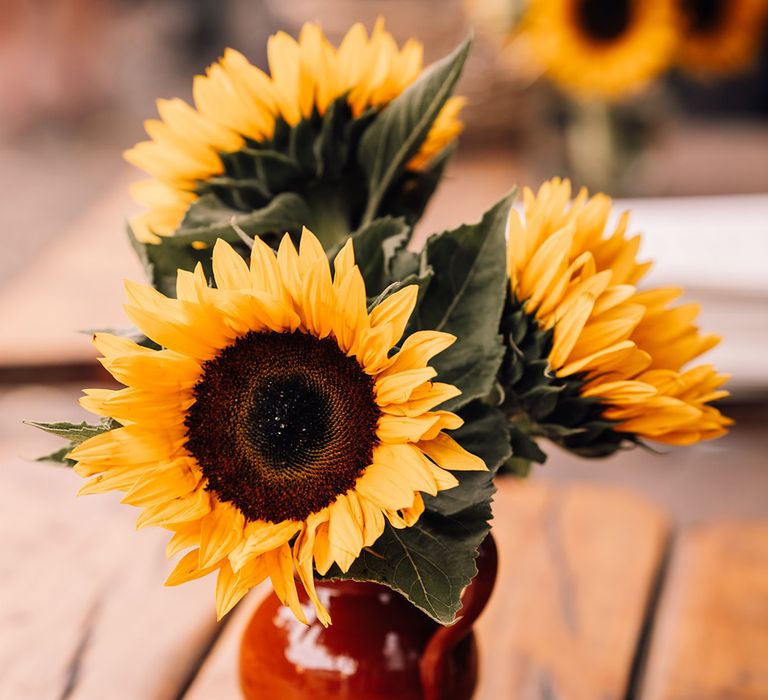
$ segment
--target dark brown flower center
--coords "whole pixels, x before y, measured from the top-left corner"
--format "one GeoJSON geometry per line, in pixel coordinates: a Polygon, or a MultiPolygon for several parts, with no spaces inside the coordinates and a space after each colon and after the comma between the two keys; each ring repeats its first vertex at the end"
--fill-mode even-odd
{"type": "Polygon", "coordinates": [[[199,463],[210,487],[222,501],[232,502],[249,521],[264,519],[268,521],[301,520],[333,502],[338,495],[350,490],[364,469],[371,463],[380,412],[375,402],[373,378],[366,374],[356,360],[345,355],[332,338],[321,339],[302,333],[247,333],[203,365],[203,374],[194,389],[195,403],[189,408],[185,422],[188,437],[186,447],[199,463]]]}
{"type": "Polygon", "coordinates": [[[624,34],[630,25],[632,18],[632,8],[633,0],[577,0],[576,12],[578,25],[589,39],[598,43],[616,40],[624,34]]]}
{"type": "Polygon", "coordinates": [[[692,32],[705,34],[716,31],[720,25],[725,16],[726,10],[726,3],[730,0],[683,0],[683,6],[684,12],[688,20],[688,26],[692,32]]]}

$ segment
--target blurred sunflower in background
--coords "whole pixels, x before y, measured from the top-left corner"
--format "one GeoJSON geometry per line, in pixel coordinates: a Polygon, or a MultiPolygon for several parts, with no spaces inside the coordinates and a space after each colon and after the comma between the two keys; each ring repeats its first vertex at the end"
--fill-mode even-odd
{"type": "Polygon", "coordinates": [[[668,68],[677,46],[679,21],[676,0],[531,0],[524,21],[524,29],[533,54],[542,64],[549,78],[565,90],[582,97],[589,97],[612,101],[639,91],[668,68]]]}
{"type": "Polygon", "coordinates": [[[641,236],[627,236],[629,214],[624,212],[613,229],[609,228],[613,201],[603,193],[590,198],[584,189],[572,201],[570,181],[556,179],[544,184],[536,194],[527,188],[524,193],[524,215],[513,209],[509,220],[508,253],[511,299],[503,327],[510,347],[502,381],[508,415],[532,434],[545,436],[578,453],[590,456],[610,454],[623,444],[651,441],[682,446],[722,435],[731,422],[710,403],[729,394],[721,388],[727,378],[707,364],[690,367],[690,363],[719,342],[718,336],[701,334],[695,324],[698,305],[673,303],[683,292],[679,288],[637,289],[651,264],[636,260],[641,236]]]}
{"type": "Polygon", "coordinates": [[[765,29],[768,16],[768,2],[764,0],[680,0],[684,19],[684,29],[678,57],[679,66],[694,74],[702,76],[726,74],[746,69],[753,63],[757,55],[765,29]]]}
{"type": "Polygon", "coordinates": [[[368,311],[365,286],[349,240],[336,259],[333,277],[324,249],[311,233],[304,231],[298,253],[287,234],[276,253],[256,237],[249,265],[223,240],[213,250],[214,287],[209,287],[202,269],[178,272],[177,300],[146,286],[129,283],[127,313],[142,331],[164,348],[157,351],[105,333],[94,337],[105,367],[126,389],[86,391],[82,403],[88,410],[116,421],[117,427],[83,442],[70,453],[77,473],[90,479],[80,493],[125,492],[124,502],[142,508],[137,526],[159,525],[173,531],[167,556],[186,551],[167,581],[172,586],[217,571],[216,607],[220,618],[253,586],[269,577],[279,598],[303,621],[294,575],[298,576],[325,625],[331,621],[315,593],[314,571],[324,574],[335,564],[345,573],[364,548],[373,544],[388,525],[399,529],[415,524],[424,509],[423,492],[434,495],[459,483],[449,470],[486,470],[483,461],[467,452],[443,431],[463,424],[455,414],[432,408],[461,393],[454,386],[432,381],[437,373],[427,363],[456,339],[444,332],[418,331],[399,343],[417,299],[417,286],[404,287],[368,311]]]}
{"type": "MultiPolygon", "coordinates": [[[[356,147],[366,127],[378,112],[415,82],[423,70],[423,46],[411,38],[400,48],[379,19],[370,36],[361,24],[354,25],[335,48],[315,23],[304,24],[297,41],[281,31],[270,37],[267,47],[269,73],[264,73],[234,49],[227,49],[221,59],[193,81],[194,107],[179,99],[158,100],[159,118],[144,122],[150,140],[139,143],[125,153],[126,160],[149,173],[153,179],[135,184],[132,195],[148,209],[131,221],[134,232],[139,241],[154,243],[175,233],[193,203],[204,195],[212,195],[219,206],[233,213],[262,209],[280,192],[300,192],[312,210],[327,212],[316,231],[322,240],[327,226],[347,234],[358,226],[361,211],[365,206],[364,178],[355,163],[356,147]],[[339,209],[335,222],[326,218],[334,203],[339,209]],[[328,195],[343,190],[344,200],[328,195]]],[[[431,183],[427,172],[463,130],[458,115],[464,100],[451,96],[435,120],[423,144],[407,165],[405,190],[419,188],[422,176],[431,183]]]]}

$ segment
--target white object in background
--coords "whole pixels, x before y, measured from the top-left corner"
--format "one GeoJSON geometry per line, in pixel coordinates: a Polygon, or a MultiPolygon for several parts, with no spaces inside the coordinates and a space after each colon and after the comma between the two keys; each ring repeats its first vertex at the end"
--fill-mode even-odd
{"type": "Polygon", "coordinates": [[[647,279],[653,285],[683,285],[689,288],[763,294],[768,300],[768,195],[638,199],[617,200],[614,207],[616,214],[631,209],[630,232],[643,232],[641,258],[654,259],[655,265],[647,279]]]}
{"type": "Polygon", "coordinates": [[[698,323],[704,332],[716,332],[723,337],[723,342],[703,359],[733,376],[728,388],[742,396],[751,393],[764,393],[768,386],[768,362],[764,353],[768,343],[768,194],[731,196],[617,200],[615,208],[616,215],[627,209],[631,210],[629,233],[643,233],[640,260],[654,260],[654,265],[642,286],[682,286],[686,288],[685,301],[699,302],[702,310],[698,323]]]}

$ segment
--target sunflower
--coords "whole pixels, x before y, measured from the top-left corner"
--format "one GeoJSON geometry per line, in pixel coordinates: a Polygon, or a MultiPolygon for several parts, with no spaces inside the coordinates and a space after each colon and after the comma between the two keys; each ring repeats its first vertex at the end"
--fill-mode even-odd
{"type": "Polygon", "coordinates": [[[532,51],[538,58],[551,79],[565,89],[581,96],[612,100],[637,92],[669,66],[678,40],[678,15],[674,0],[532,0],[524,21],[532,51]]]}
{"type": "Polygon", "coordinates": [[[201,269],[178,272],[176,300],[148,287],[127,282],[127,313],[141,330],[164,349],[153,350],[105,333],[94,336],[104,367],[127,388],[119,390],[88,389],[80,402],[88,410],[115,420],[122,426],[87,440],[71,452],[77,474],[90,479],[80,493],[126,492],[123,502],[142,508],[137,526],[159,525],[173,531],[168,556],[187,550],[166,582],[171,586],[218,571],[216,602],[220,618],[252,587],[268,577],[280,599],[303,621],[294,575],[298,576],[324,624],[331,622],[314,589],[314,570],[325,575],[334,563],[345,573],[362,550],[375,542],[388,523],[397,529],[414,525],[424,509],[423,492],[433,495],[458,483],[449,470],[485,470],[483,462],[463,449],[443,431],[461,426],[461,418],[435,407],[460,393],[454,386],[432,381],[436,373],[427,363],[456,339],[443,332],[419,331],[407,337],[393,354],[416,302],[417,286],[401,288],[368,312],[364,284],[349,241],[335,259],[333,279],[323,247],[306,229],[298,251],[286,234],[276,254],[257,237],[249,265],[223,240],[212,251],[216,288],[210,288],[201,269]]]}
{"type": "MultiPolygon", "coordinates": [[[[370,37],[361,23],[353,26],[336,48],[328,41],[317,24],[305,23],[297,41],[281,31],[269,38],[267,46],[269,75],[253,65],[240,53],[228,47],[221,59],[195,78],[193,86],[194,107],[179,99],[157,101],[160,118],[144,122],[150,140],[139,143],[124,154],[127,161],[151,174],[153,179],[135,184],[132,193],[136,200],[149,209],[131,221],[138,240],[155,243],[176,231],[190,205],[201,195],[212,192],[232,207],[247,211],[264,206],[275,192],[301,189],[308,180],[328,178],[327,170],[338,168],[355,146],[346,140],[333,152],[333,163],[320,167],[314,162],[318,148],[304,148],[319,138],[355,139],[373,116],[417,80],[423,69],[422,44],[410,38],[400,49],[379,19],[370,37]],[[260,167],[274,171],[268,184],[253,182],[260,167]],[[307,153],[296,156],[303,147],[307,153]]],[[[457,137],[463,127],[457,115],[464,101],[460,97],[449,98],[407,169],[418,174],[457,137]]],[[[362,179],[352,175],[351,182],[362,179]]]]}
{"type": "Polygon", "coordinates": [[[685,26],[682,43],[679,50],[679,64],[694,74],[706,75],[732,73],[747,68],[754,60],[759,49],[768,13],[768,3],[764,0],[681,0],[685,26]]]}
{"type": "Polygon", "coordinates": [[[571,201],[571,183],[557,179],[545,183],[536,194],[526,188],[524,195],[524,217],[514,210],[509,219],[508,264],[512,297],[509,318],[512,322],[513,354],[525,356],[529,368],[540,362],[537,381],[530,372],[509,387],[517,409],[530,412],[531,400],[549,391],[550,405],[535,419],[553,428],[540,431],[585,454],[607,454],[625,442],[651,441],[681,445],[722,436],[730,422],[710,403],[728,395],[721,387],[727,378],[709,365],[688,366],[693,360],[720,342],[718,336],[701,334],[695,324],[698,308],[695,304],[673,305],[682,290],[675,288],[639,290],[637,286],[651,265],[637,260],[640,236],[627,237],[628,213],[624,213],[613,230],[607,229],[613,201],[602,193],[590,198],[584,189],[571,201]]]}

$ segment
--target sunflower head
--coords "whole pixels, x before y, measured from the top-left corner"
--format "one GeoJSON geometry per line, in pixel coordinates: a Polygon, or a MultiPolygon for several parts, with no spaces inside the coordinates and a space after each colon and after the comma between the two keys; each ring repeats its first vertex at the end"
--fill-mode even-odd
{"type": "Polygon", "coordinates": [[[703,76],[728,74],[748,68],[755,59],[763,37],[768,17],[768,4],[763,0],[682,0],[684,30],[678,58],[681,67],[696,75],[703,76]]]}
{"type": "Polygon", "coordinates": [[[446,89],[415,108],[429,110],[417,117],[429,128],[411,133],[400,154],[401,162],[373,163],[361,156],[359,145],[384,109],[418,81],[423,74],[422,45],[411,38],[400,48],[379,20],[370,36],[360,23],[352,27],[337,47],[331,44],[316,23],[305,24],[297,40],[281,31],[268,39],[269,73],[263,72],[235,50],[227,49],[222,58],[193,80],[194,107],[178,99],[158,101],[159,118],[144,123],[150,138],[126,152],[125,159],[153,176],[132,189],[136,200],[148,209],[131,221],[138,240],[155,244],[175,234],[207,236],[234,220],[250,233],[270,234],[291,229],[292,220],[277,216],[283,209],[267,209],[282,193],[294,195],[286,207],[296,216],[303,209],[303,221],[310,220],[327,249],[347,232],[357,229],[363,217],[386,214],[418,218],[440,175],[451,146],[463,127],[458,117],[463,99],[448,96],[458,74],[452,74],[446,89]],[[370,169],[385,169],[398,166],[381,192],[371,193],[370,169]]]}
{"type": "Polygon", "coordinates": [[[524,22],[532,49],[549,77],[562,88],[579,96],[613,100],[638,92],[668,67],[677,44],[678,13],[675,0],[532,0],[524,22]]]}
{"type": "Polygon", "coordinates": [[[171,586],[217,571],[217,611],[221,617],[253,586],[269,577],[279,598],[304,620],[294,577],[299,578],[325,625],[330,619],[315,593],[314,577],[336,566],[342,573],[388,528],[412,527],[425,508],[423,493],[433,495],[458,485],[454,470],[485,470],[483,462],[460,447],[445,431],[459,427],[463,420],[437,406],[460,393],[453,385],[437,382],[430,360],[456,340],[445,332],[420,331],[400,339],[416,302],[416,286],[406,286],[368,310],[364,283],[349,241],[335,259],[333,275],[321,243],[305,230],[298,252],[286,234],[276,254],[257,237],[248,264],[226,242],[218,241],[212,254],[216,287],[210,287],[202,270],[178,271],[177,298],[169,298],[150,287],[127,283],[127,313],[140,329],[163,349],[150,349],[105,333],[94,336],[105,367],[125,388],[118,390],[87,390],[81,404],[90,411],[114,420],[116,427],[81,443],[71,454],[77,473],[88,479],[81,493],[124,491],[124,502],[141,508],[138,526],[157,525],[173,531],[167,555],[185,552],[167,581],[171,586]]]}
{"type": "Polygon", "coordinates": [[[523,214],[513,210],[509,222],[508,260],[510,299],[503,325],[510,349],[503,378],[509,415],[531,435],[544,435],[579,453],[589,455],[609,454],[626,442],[652,441],[681,445],[722,436],[730,422],[710,403],[728,395],[721,388],[726,378],[709,365],[690,366],[691,362],[718,343],[719,337],[701,334],[695,324],[697,305],[672,303],[683,291],[675,288],[637,289],[650,264],[637,261],[640,236],[627,236],[628,213],[622,215],[613,229],[608,226],[613,202],[602,193],[590,198],[584,189],[572,200],[570,182],[557,179],[544,184],[536,194],[526,189],[523,214]]]}

